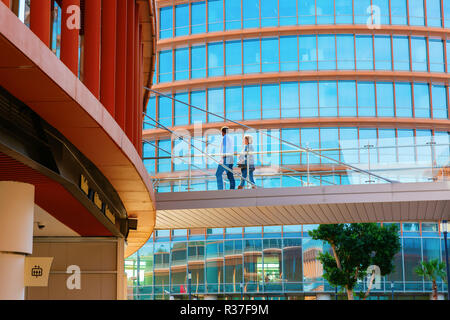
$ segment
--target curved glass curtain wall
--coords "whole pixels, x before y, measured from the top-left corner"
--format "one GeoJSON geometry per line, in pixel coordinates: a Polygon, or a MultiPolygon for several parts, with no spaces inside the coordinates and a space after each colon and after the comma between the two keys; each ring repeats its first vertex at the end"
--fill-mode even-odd
{"type": "Polygon", "coordinates": [[[344,24],[365,25],[369,24],[415,26],[441,27],[450,28],[450,4],[445,0],[306,0],[209,0],[207,1],[196,1],[191,3],[159,8],[159,39],[164,39],[213,32],[219,32],[242,29],[277,27],[301,25],[335,25],[344,24]]]}
{"type": "MultiPolygon", "coordinates": [[[[178,100],[209,111],[231,120],[239,121],[246,120],[257,120],[328,117],[381,117],[440,119],[448,119],[448,86],[439,83],[391,81],[343,80],[324,80],[316,81],[286,82],[212,88],[204,90],[181,91],[174,94],[165,93],[178,100]]],[[[168,127],[189,125],[197,122],[208,123],[224,121],[220,118],[166,97],[152,95],[150,99],[146,111],[148,116],[168,127]]],[[[153,129],[152,121],[146,118],[144,124],[144,129],[153,129]]]]}
{"type": "MultiPolygon", "coordinates": [[[[450,149],[449,132],[426,130],[341,127],[319,127],[270,129],[266,133],[298,145],[316,150],[321,154],[378,174],[384,177],[402,182],[430,182],[432,178],[438,176],[441,168],[449,165],[450,149]],[[432,172],[429,168],[436,168],[432,172]]],[[[294,148],[284,145],[279,141],[259,133],[249,133],[254,137],[255,157],[255,180],[257,186],[266,188],[290,187],[330,185],[366,184],[368,179],[366,175],[357,174],[326,159],[300,152],[295,152],[294,148]],[[307,173],[306,165],[316,166],[307,173]]],[[[185,148],[184,142],[165,139],[144,144],[144,164],[157,182],[154,187],[157,192],[186,192],[189,183],[190,191],[217,190],[214,173],[218,163],[202,155],[195,148],[191,149],[192,176],[188,178],[189,148],[185,148]],[[184,161],[177,159],[184,156],[184,161]]],[[[220,131],[216,131],[203,137],[195,137],[194,146],[219,161],[220,131]],[[198,140],[208,141],[209,146],[198,140]]],[[[242,150],[242,132],[230,133],[235,142],[236,150],[242,150]]]]}
{"type": "Polygon", "coordinates": [[[326,34],[298,35],[263,38],[250,38],[207,43],[159,51],[158,73],[156,77],[159,83],[246,74],[263,73],[323,71],[339,70],[376,71],[405,71],[443,73],[448,72],[447,64],[450,54],[450,41],[446,41],[440,38],[402,35],[326,34]]]}
{"type": "MultiPolygon", "coordinates": [[[[319,252],[330,249],[327,244],[310,239],[307,231],[315,229],[318,225],[304,225],[302,226],[280,226],[216,229],[174,230],[157,230],[152,238],[136,253],[125,260],[125,270],[128,275],[128,299],[169,299],[170,295],[187,295],[189,291],[187,277],[188,271],[192,274],[191,291],[192,295],[214,294],[240,296],[242,282],[244,294],[252,296],[264,295],[269,296],[313,294],[323,292],[334,293],[336,289],[323,280],[322,266],[316,259],[319,252]]],[[[381,280],[381,287],[372,289],[371,296],[382,295],[390,298],[392,280],[394,284],[395,295],[411,293],[416,296],[422,294],[424,299],[428,299],[431,292],[431,283],[418,276],[413,270],[422,261],[445,258],[443,239],[437,223],[420,223],[410,222],[401,224],[401,251],[394,257],[395,271],[381,280]]],[[[446,284],[439,278],[438,287],[439,292],[445,292],[446,284]]],[[[359,282],[355,291],[365,290],[365,282],[359,282]]]]}

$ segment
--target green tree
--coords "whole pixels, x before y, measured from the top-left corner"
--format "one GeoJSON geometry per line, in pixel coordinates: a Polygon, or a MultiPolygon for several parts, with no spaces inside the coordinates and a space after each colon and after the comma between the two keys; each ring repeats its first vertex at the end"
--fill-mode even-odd
{"type": "MultiPolygon", "coordinates": [[[[379,267],[381,276],[389,275],[394,269],[393,259],[395,254],[399,251],[401,247],[398,232],[398,226],[393,224],[382,227],[374,223],[360,223],[356,224],[347,224],[321,225],[315,230],[309,232],[310,236],[316,240],[326,241],[330,244],[332,253],[328,252],[319,253],[318,259],[323,265],[324,273],[323,277],[333,286],[337,286],[344,287],[347,292],[348,299],[352,301],[354,297],[353,290],[358,280],[363,280],[368,276],[367,271],[368,267],[374,265],[379,267]]],[[[368,289],[364,296],[364,300],[368,296],[372,287],[375,276],[375,270],[373,270],[371,275],[370,282],[368,289]]]]}
{"type": "Polygon", "coordinates": [[[423,276],[427,280],[431,280],[432,284],[433,300],[437,300],[438,298],[437,279],[440,278],[445,279],[446,277],[445,264],[442,260],[440,263],[439,259],[433,259],[428,261],[422,261],[414,270],[419,276],[423,276]]]}

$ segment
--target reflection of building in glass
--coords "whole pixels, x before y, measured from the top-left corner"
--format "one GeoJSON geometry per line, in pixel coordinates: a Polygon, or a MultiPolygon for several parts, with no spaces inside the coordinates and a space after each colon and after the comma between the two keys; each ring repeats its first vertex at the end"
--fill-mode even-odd
{"type": "MultiPolygon", "coordinates": [[[[126,260],[126,269],[129,276],[129,299],[168,299],[171,295],[177,298],[186,298],[189,292],[188,273],[192,275],[190,292],[200,298],[210,297],[231,299],[243,295],[250,298],[292,299],[314,297],[318,294],[334,294],[335,289],[324,280],[322,266],[316,259],[318,253],[329,250],[329,246],[311,239],[307,232],[317,226],[305,225],[303,226],[266,227],[252,228],[252,232],[242,233],[228,233],[235,231],[230,229],[159,230],[154,233],[152,239],[135,254],[126,260]]],[[[400,232],[402,248],[394,258],[395,268],[393,273],[381,279],[381,289],[374,289],[371,295],[375,298],[386,299],[391,298],[391,282],[394,281],[395,296],[399,297],[428,299],[431,291],[431,283],[416,275],[414,269],[421,261],[437,258],[441,259],[444,255],[444,246],[438,223],[402,223],[400,232]]],[[[439,280],[438,287],[440,292],[445,292],[446,284],[439,280]]],[[[365,290],[366,282],[359,282],[356,291],[365,290]]]]}
{"type": "MultiPolygon", "coordinates": [[[[287,1],[275,0],[195,0],[188,3],[156,1],[158,22],[157,55],[152,90],[144,122],[144,162],[155,181],[155,188],[159,193],[216,190],[215,172],[220,152],[221,135],[219,130],[226,122],[238,153],[242,150],[242,136],[247,133],[253,137],[256,186],[264,188],[295,187],[386,183],[386,180],[363,174],[350,166],[371,172],[391,181],[406,182],[446,181],[450,153],[448,101],[449,97],[448,82],[450,42],[446,39],[450,22],[450,5],[444,0],[429,1],[423,0],[360,1],[344,0],[287,1]],[[187,130],[192,134],[200,122],[203,130],[192,139],[193,147],[186,147],[185,142],[171,138],[171,134],[159,126],[187,130]],[[247,132],[229,120],[237,121],[254,129],[247,132]],[[279,141],[279,139],[315,152],[308,152],[279,141]],[[371,29],[378,22],[379,28],[371,29]],[[208,114],[198,108],[215,114],[208,114]]],[[[318,253],[328,248],[300,233],[295,237],[284,231],[285,225],[270,238],[251,228],[208,229],[206,234],[174,235],[170,241],[187,241],[187,262],[195,274],[196,292],[208,295],[238,295],[242,291],[249,295],[276,294],[296,295],[335,290],[324,283],[322,266],[315,259],[318,253]],[[194,241],[203,245],[203,256],[191,260],[190,247],[194,241]]],[[[423,293],[427,286],[421,287],[412,271],[412,264],[427,257],[425,246],[440,253],[439,232],[433,240],[423,235],[438,231],[433,224],[405,223],[403,227],[403,251],[396,256],[397,269],[387,280],[395,280],[396,291],[406,293],[418,286],[417,292],[423,293]],[[419,257],[410,252],[416,250],[415,235],[424,253],[419,257]]],[[[158,230],[160,236],[167,231],[167,240],[172,236],[168,230],[158,230]]],[[[160,237],[155,235],[154,245],[161,245],[160,237]]]]}

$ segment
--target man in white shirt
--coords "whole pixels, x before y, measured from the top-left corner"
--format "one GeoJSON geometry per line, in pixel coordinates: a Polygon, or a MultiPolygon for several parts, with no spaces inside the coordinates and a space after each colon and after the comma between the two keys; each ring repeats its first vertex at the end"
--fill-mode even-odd
{"type": "Polygon", "coordinates": [[[222,133],[223,139],[222,139],[220,151],[222,154],[219,165],[217,169],[216,174],[218,190],[223,190],[223,172],[226,171],[227,177],[230,183],[230,189],[235,189],[235,180],[233,175],[234,155],[234,143],[232,138],[228,135],[229,127],[224,127],[221,129],[222,133]],[[226,166],[229,170],[225,169],[226,166]]]}

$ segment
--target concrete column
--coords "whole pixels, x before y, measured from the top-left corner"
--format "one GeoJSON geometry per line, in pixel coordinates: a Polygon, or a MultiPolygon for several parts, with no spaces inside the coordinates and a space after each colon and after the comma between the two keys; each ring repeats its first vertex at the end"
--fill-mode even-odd
{"type": "MultiPolygon", "coordinates": [[[[70,9],[68,13],[69,7],[74,6],[80,7],[80,0],[62,0],[62,13],[61,36],[61,54],[60,52],[61,61],[71,70],[74,75],[78,77],[79,55],[79,30],[77,27],[78,22],[74,20],[78,17],[72,15],[74,14],[70,9]]],[[[78,18],[81,19],[81,12],[78,18]]]]}
{"type": "Polygon", "coordinates": [[[331,300],[331,296],[330,294],[322,293],[318,293],[316,296],[317,300],[331,300]]]}
{"type": "Polygon", "coordinates": [[[116,73],[116,50],[117,6],[117,0],[110,0],[103,1],[102,12],[101,47],[102,45],[101,56],[101,78],[100,99],[102,103],[112,116],[115,117],[115,85],[116,81],[115,77],[116,73]]]}
{"type": "Polygon", "coordinates": [[[47,0],[32,0],[30,4],[30,28],[40,39],[48,48],[50,46],[51,14],[51,1],[47,0]]]}
{"type": "Polygon", "coordinates": [[[85,30],[84,43],[84,82],[86,86],[94,95],[98,100],[100,97],[100,54],[101,32],[101,0],[90,0],[85,2],[85,17],[84,26],[85,30]]]}
{"type": "Polygon", "coordinates": [[[115,100],[115,117],[116,121],[125,132],[125,121],[126,117],[125,113],[127,97],[126,88],[127,83],[126,80],[127,47],[127,0],[117,0],[117,12],[121,14],[117,14],[117,27],[116,31],[117,35],[116,42],[116,70],[115,77],[116,81],[115,100]]]}
{"type": "Polygon", "coordinates": [[[126,77],[127,81],[126,86],[126,111],[125,132],[128,137],[133,144],[133,131],[134,119],[133,119],[135,104],[135,67],[134,63],[135,59],[135,40],[136,34],[135,22],[136,6],[134,1],[128,1],[127,16],[127,27],[128,31],[127,44],[127,50],[126,77]]]}
{"type": "Polygon", "coordinates": [[[16,182],[0,182],[0,285],[0,300],[23,300],[25,296],[24,279],[25,256],[32,253],[33,239],[34,197],[35,190],[33,185],[16,182]]]}

